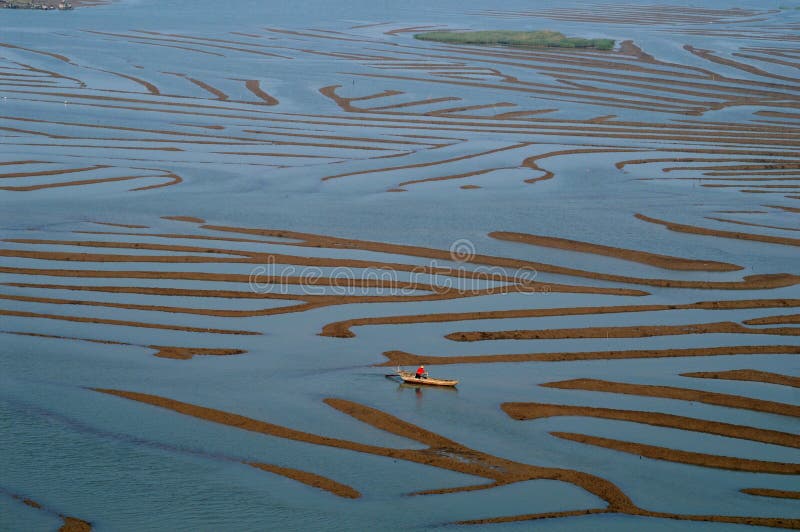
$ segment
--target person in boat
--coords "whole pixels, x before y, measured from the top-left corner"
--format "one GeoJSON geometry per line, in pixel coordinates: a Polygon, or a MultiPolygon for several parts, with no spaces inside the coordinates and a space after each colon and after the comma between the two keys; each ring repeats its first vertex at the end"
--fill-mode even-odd
{"type": "Polygon", "coordinates": [[[421,379],[427,378],[427,373],[424,367],[424,365],[420,365],[416,371],[415,376],[416,378],[421,379]]]}

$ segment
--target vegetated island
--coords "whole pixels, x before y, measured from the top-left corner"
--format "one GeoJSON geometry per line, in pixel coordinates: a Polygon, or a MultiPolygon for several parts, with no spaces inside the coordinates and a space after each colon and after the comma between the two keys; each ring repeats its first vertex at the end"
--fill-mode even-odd
{"type": "Polygon", "coordinates": [[[453,44],[494,45],[518,47],[544,48],[548,47],[567,48],[591,48],[601,50],[611,50],[616,42],[612,39],[591,39],[572,37],[567,37],[559,32],[546,30],[534,31],[521,31],[495,30],[493,31],[466,31],[462,32],[444,31],[433,31],[415,34],[416,39],[453,44]]]}

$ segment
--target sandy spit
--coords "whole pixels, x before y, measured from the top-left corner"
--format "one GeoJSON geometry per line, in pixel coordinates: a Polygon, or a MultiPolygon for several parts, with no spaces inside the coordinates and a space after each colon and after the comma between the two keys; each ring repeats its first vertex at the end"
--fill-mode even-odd
{"type": "Polygon", "coordinates": [[[452,341],[467,342],[494,340],[564,339],[587,338],[640,338],[656,336],[727,333],[736,334],[761,334],[793,336],[800,336],[800,328],[790,327],[760,328],[751,328],[745,327],[735,322],[716,322],[709,323],[678,325],[655,325],[608,327],[597,327],[529,330],[485,331],[453,332],[444,337],[452,341]]]}
{"type": "Polygon", "coordinates": [[[438,365],[492,363],[547,362],[555,362],[585,360],[606,360],[708,356],[750,355],[757,354],[800,354],[800,345],[744,345],[742,346],[724,346],[707,348],[644,350],[536,353],[514,354],[447,356],[418,355],[401,351],[387,351],[382,354],[389,360],[375,366],[413,366],[423,363],[427,365],[438,365]]]}
{"type": "Polygon", "coordinates": [[[758,488],[746,488],[739,491],[747,494],[759,496],[779,498],[796,499],[800,500],[800,492],[796,491],[781,490],[758,488]]]}
{"type": "Polygon", "coordinates": [[[654,459],[712,468],[759,473],[794,475],[800,474],[800,464],[757,460],[684,451],[649,445],[581,434],[558,432],[549,433],[556,437],[581,443],[611,449],[618,451],[654,459]]]}
{"type": "Polygon", "coordinates": [[[704,433],[749,440],[795,448],[800,448],[800,435],[752,427],[647,411],[638,411],[539,403],[528,403],[516,402],[501,404],[502,410],[513,419],[522,420],[539,419],[557,416],[575,416],[619,420],[704,433]]]}
{"type": "Polygon", "coordinates": [[[784,237],[718,230],[689,225],[675,223],[657,219],[640,214],[635,214],[635,217],[641,220],[655,224],[663,225],[672,231],[715,237],[754,241],[776,244],[794,246],[800,246],[800,239],[784,237]]]}
{"type": "Polygon", "coordinates": [[[721,393],[674,387],[623,383],[606,381],[595,379],[575,379],[565,381],[545,383],[539,386],[551,388],[592,391],[650,397],[655,397],[698,402],[713,405],[768,413],[785,416],[800,417],[800,406],[777,402],[721,393]]]}
{"type": "Polygon", "coordinates": [[[280,475],[313,487],[327,491],[341,497],[354,499],[362,497],[360,493],[351,487],[322,476],[304,471],[296,469],[278,466],[264,463],[251,462],[247,465],[269,472],[280,475]]]}
{"type": "Polygon", "coordinates": [[[654,266],[664,269],[676,270],[713,271],[733,271],[742,270],[741,266],[713,261],[695,260],[646,252],[583,242],[568,239],[513,232],[493,232],[488,235],[497,239],[524,243],[533,245],[607,256],[620,259],[654,266]]]}
{"type": "Polygon", "coordinates": [[[347,338],[355,337],[351,327],[371,325],[429,323],[437,323],[459,321],[536,317],[599,314],[630,312],[643,312],[692,309],[713,310],[782,307],[791,307],[800,306],[800,299],[758,299],[756,300],[739,300],[705,301],[686,304],[668,305],[661,304],[558,308],[546,309],[528,309],[455,313],[446,313],[357,318],[329,323],[324,326],[320,335],[347,338]]]}

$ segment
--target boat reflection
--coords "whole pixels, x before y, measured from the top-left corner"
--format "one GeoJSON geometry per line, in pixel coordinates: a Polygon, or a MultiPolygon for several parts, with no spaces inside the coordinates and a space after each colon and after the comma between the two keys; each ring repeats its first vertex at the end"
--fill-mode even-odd
{"type": "Polygon", "coordinates": [[[414,384],[410,383],[400,382],[396,391],[401,392],[406,389],[415,390],[417,395],[422,395],[422,389],[438,392],[444,392],[457,393],[458,389],[454,387],[449,387],[429,386],[421,384],[414,384]]]}

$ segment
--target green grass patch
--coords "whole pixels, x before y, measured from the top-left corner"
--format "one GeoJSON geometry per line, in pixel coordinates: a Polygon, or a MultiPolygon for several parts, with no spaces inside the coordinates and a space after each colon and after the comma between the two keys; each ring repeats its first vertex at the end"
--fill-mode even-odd
{"type": "Polygon", "coordinates": [[[416,39],[454,44],[492,45],[539,48],[555,47],[560,48],[591,48],[601,50],[611,50],[616,42],[612,39],[589,39],[573,37],[567,37],[560,32],[544,30],[540,31],[512,31],[499,30],[495,31],[469,31],[465,32],[435,31],[427,32],[413,35],[416,39]]]}

